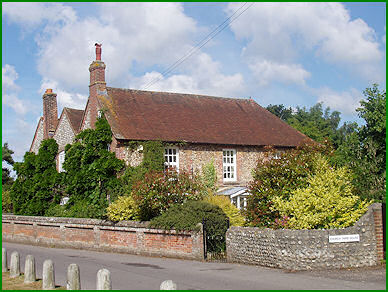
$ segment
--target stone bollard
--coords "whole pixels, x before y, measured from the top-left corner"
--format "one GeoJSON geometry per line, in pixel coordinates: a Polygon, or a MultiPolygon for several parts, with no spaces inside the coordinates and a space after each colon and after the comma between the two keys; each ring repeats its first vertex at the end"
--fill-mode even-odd
{"type": "Polygon", "coordinates": [[[3,273],[8,271],[7,264],[7,253],[5,248],[2,248],[2,271],[3,273]]]}
{"type": "Polygon", "coordinates": [[[25,260],[24,277],[24,283],[32,283],[36,281],[36,275],[35,260],[33,256],[31,255],[27,255],[25,260]]]}
{"type": "Polygon", "coordinates": [[[20,276],[20,257],[19,253],[15,251],[11,254],[10,267],[10,277],[13,278],[20,276]]]}
{"type": "Polygon", "coordinates": [[[67,273],[67,281],[66,286],[67,290],[79,290],[81,289],[80,278],[80,272],[79,268],[77,264],[71,264],[68,266],[67,273]]]}
{"type": "Polygon", "coordinates": [[[177,286],[176,283],[175,283],[171,280],[166,280],[162,282],[160,286],[160,290],[177,290],[177,286]]]}
{"type": "Polygon", "coordinates": [[[45,290],[50,290],[55,288],[55,281],[54,262],[53,264],[52,260],[45,260],[43,264],[43,270],[42,285],[42,289],[45,290]]]}
{"type": "Polygon", "coordinates": [[[110,271],[106,269],[100,269],[97,274],[97,282],[96,284],[97,288],[95,289],[100,290],[111,290],[112,288],[111,282],[110,271]]]}

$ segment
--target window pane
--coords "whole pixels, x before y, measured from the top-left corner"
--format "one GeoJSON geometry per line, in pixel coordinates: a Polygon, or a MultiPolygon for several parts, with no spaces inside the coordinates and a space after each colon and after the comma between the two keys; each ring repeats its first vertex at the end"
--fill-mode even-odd
{"type": "Polygon", "coordinates": [[[173,156],[173,162],[176,162],[176,156],[173,156]]]}

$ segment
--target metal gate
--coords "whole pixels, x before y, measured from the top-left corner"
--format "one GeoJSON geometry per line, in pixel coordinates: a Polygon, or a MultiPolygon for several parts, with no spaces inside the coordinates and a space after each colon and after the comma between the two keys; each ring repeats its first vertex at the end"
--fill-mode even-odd
{"type": "Polygon", "coordinates": [[[225,262],[227,261],[226,252],[226,232],[229,227],[229,217],[225,222],[224,226],[217,226],[213,225],[205,219],[202,220],[203,228],[203,233],[204,255],[204,259],[207,261],[212,261],[225,262]]]}

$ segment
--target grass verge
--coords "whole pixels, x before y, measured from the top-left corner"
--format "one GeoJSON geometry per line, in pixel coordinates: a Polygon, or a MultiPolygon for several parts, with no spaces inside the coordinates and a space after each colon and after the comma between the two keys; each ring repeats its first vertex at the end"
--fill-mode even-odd
{"type": "MultiPolygon", "coordinates": [[[[2,273],[2,290],[42,290],[42,280],[37,280],[36,282],[29,284],[25,284],[24,281],[24,275],[15,278],[11,278],[9,272],[4,272],[6,273],[2,273]]],[[[64,287],[58,286],[54,289],[57,290],[66,290],[66,288],[64,287]]]]}

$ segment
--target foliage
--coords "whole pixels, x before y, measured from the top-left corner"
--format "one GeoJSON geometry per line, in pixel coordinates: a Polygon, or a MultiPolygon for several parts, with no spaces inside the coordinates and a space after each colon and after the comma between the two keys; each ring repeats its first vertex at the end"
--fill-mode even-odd
{"type": "Polygon", "coordinates": [[[322,153],[328,155],[332,155],[333,151],[331,144],[327,141],[321,144],[313,143],[306,143],[296,148],[278,153],[276,149],[268,148],[264,154],[264,158],[259,160],[256,167],[253,171],[253,179],[249,185],[249,191],[251,194],[247,199],[247,207],[244,213],[249,225],[260,227],[274,227],[274,221],[280,219],[280,215],[278,211],[273,209],[273,197],[280,197],[286,199],[290,196],[291,192],[299,188],[303,188],[307,186],[307,180],[313,169],[313,163],[316,153],[322,153]],[[276,153],[277,158],[274,158],[276,153]]]}
{"type": "Polygon", "coordinates": [[[203,166],[202,169],[202,181],[205,188],[206,189],[209,191],[216,191],[217,189],[217,185],[216,187],[217,182],[217,178],[216,171],[214,164],[214,162],[213,160],[203,166]]]}
{"type": "Polygon", "coordinates": [[[180,230],[198,230],[198,223],[202,223],[202,220],[205,219],[209,226],[213,226],[211,233],[219,232],[220,234],[224,235],[228,227],[227,224],[227,216],[218,206],[202,201],[189,201],[182,204],[178,204],[172,207],[161,215],[151,220],[151,226],[155,228],[161,228],[169,230],[171,229],[180,230]]]}
{"type": "Polygon", "coordinates": [[[341,228],[348,227],[354,223],[366,212],[368,204],[366,201],[362,201],[358,196],[352,194],[351,173],[346,167],[336,169],[330,166],[328,160],[317,153],[313,162],[313,172],[308,177],[306,186],[292,191],[288,199],[278,196],[273,199],[274,204],[272,208],[278,210],[280,214],[285,218],[289,218],[287,227],[295,229],[341,228]]]}
{"type": "Polygon", "coordinates": [[[138,181],[135,183],[132,189],[132,195],[139,210],[139,215],[141,220],[149,220],[157,216],[174,204],[181,204],[189,200],[200,200],[202,197],[202,187],[199,179],[195,176],[191,177],[188,173],[184,172],[177,173],[176,171],[172,170],[165,173],[161,172],[151,171],[145,175],[144,180],[138,181]]]}
{"type": "MultiPolygon", "coordinates": [[[[119,179],[123,190],[122,192],[125,194],[130,194],[132,190],[132,187],[135,182],[143,180],[145,176],[145,174],[151,171],[164,171],[164,144],[160,141],[145,141],[141,143],[143,147],[143,159],[142,163],[138,166],[134,167],[130,166],[126,167],[123,174],[119,179]]],[[[129,145],[138,147],[141,142],[133,142],[129,145]]],[[[129,147],[132,149],[135,147],[129,147]]]]}
{"type": "Polygon", "coordinates": [[[336,152],[333,161],[336,165],[341,166],[347,165],[354,173],[353,185],[355,186],[355,193],[363,198],[385,202],[386,188],[386,126],[385,122],[386,116],[386,92],[379,90],[375,83],[372,88],[367,88],[364,92],[366,99],[360,102],[361,107],[357,109],[359,116],[365,120],[365,124],[359,128],[353,133],[347,136],[343,143],[336,152]]]}
{"type": "Polygon", "coordinates": [[[92,205],[90,206],[88,200],[78,200],[72,205],[66,205],[62,206],[58,204],[52,205],[47,210],[44,215],[50,217],[61,217],[82,218],[100,218],[104,215],[103,211],[97,206],[92,205]]]}
{"type": "Polygon", "coordinates": [[[66,190],[70,197],[65,209],[73,209],[73,213],[78,217],[82,217],[90,213],[91,218],[103,218],[105,215],[105,210],[108,205],[109,200],[114,200],[122,190],[117,190],[119,183],[117,176],[118,172],[124,167],[124,163],[115,157],[115,154],[108,150],[108,146],[111,142],[112,134],[110,126],[104,117],[96,119],[95,129],[86,129],[77,135],[73,144],[66,146],[66,154],[64,163],[66,190]],[[95,212],[82,211],[83,205],[86,209],[94,209],[95,212]]]}
{"type": "Polygon", "coordinates": [[[239,209],[236,207],[231,203],[229,198],[225,196],[219,195],[210,194],[204,198],[204,201],[217,206],[220,207],[227,216],[229,218],[230,224],[230,225],[235,226],[243,226],[245,223],[245,219],[242,215],[239,209]]]}
{"type": "Polygon", "coordinates": [[[13,209],[12,202],[10,195],[10,190],[8,189],[4,189],[3,187],[2,192],[2,212],[5,213],[11,213],[13,209]]]}
{"type": "Polygon", "coordinates": [[[116,222],[126,220],[132,220],[137,219],[137,212],[134,200],[131,196],[120,196],[117,200],[110,204],[108,208],[107,209],[107,214],[110,221],[116,222]]]}
{"type": "Polygon", "coordinates": [[[51,204],[58,204],[62,193],[61,184],[61,175],[56,170],[56,165],[55,160],[58,150],[58,146],[54,139],[49,139],[42,142],[37,155],[31,152],[27,152],[24,157],[24,162],[14,162],[14,168],[17,174],[17,178],[11,188],[11,198],[15,215],[16,214],[42,216],[51,204]]]}
{"type": "MultiPolygon", "coordinates": [[[[2,161],[3,161],[12,166],[14,163],[14,159],[13,161],[12,155],[14,152],[8,147],[8,143],[4,143],[4,144],[2,147],[2,161]]],[[[8,189],[12,184],[14,180],[13,179],[10,175],[10,171],[8,168],[4,167],[2,169],[2,187],[8,189]]]]}
{"type": "Polygon", "coordinates": [[[340,112],[336,111],[330,112],[330,108],[323,109],[322,103],[318,103],[309,109],[299,107],[298,106],[294,112],[291,107],[287,108],[283,105],[269,105],[267,108],[270,112],[274,114],[296,129],[303,133],[315,141],[320,142],[328,139],[332,142],[334,147],[337,148],[343,141],[346,135],[355,131],[357,124],[355,123],[345,123],[339,128],[340,116],[340,112]]]}

